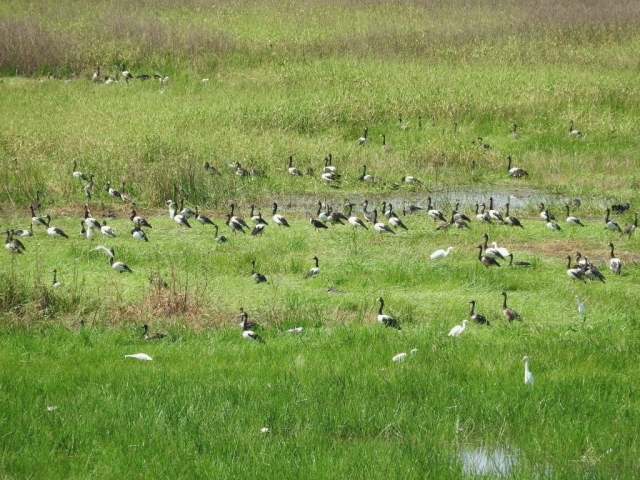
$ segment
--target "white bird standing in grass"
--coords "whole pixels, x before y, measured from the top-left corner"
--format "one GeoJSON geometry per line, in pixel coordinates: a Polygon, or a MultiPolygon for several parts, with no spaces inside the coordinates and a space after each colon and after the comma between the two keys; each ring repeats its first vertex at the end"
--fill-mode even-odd
{"type": "Polygon", "coordinates": [[[407,357],[411,358],[415,355],[414,354],[418,352],[418,349],[411,349],[409,355],[405,352],[400,353],[391,358],[393,362],[403,362],[407,357]]]}
{"type": "Polygon", "coordinates": [[[524,376],[524,381],[525,385],[533,385],[534,381],[534,378],[529,368],[529,358],[530,357],[526,356],[522,359],[525,363],[524,376]]]}
{"type": "Polygon", "coordinates": [[[459,336],[465,330],[468,320],[464,318],[461,325],[457,325],[452,328],[448,334],[448,336],[454,336],[452,337],[459,336]]]}
{"type": "Polygon", "coordinates": [[[580,300],[578,296],[574,297],[576,298],[577,306],[579,314],[583,317],[583,322],[586,318],[586,298],[584,302],[580,300]]]}
{"type": "Polygon", "coordinates": [[[294,328],[286,330],[287,333],[294,334],[300,333],[303,331],[303,327],[298,327],[294,328]]]}
{"type": "Polygon", "coordinates": [[[449,246],[446,250],[440,249],[433,252],[430,256],[431,259],[435,259],[442,258],[446,257],[453,249],[453,247],[449,246]]]}

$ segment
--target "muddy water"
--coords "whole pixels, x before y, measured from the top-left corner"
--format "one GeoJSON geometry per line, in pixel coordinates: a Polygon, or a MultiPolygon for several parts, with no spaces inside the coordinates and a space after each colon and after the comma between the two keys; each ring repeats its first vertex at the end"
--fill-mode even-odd
{"type": "Polygon", "coordinates": [[[443,210],[452,209],[459,201],[461,210],[468,212],[474,209],[476,203],[486,203],[488,208],[489,197],[493,197],[495,209],[503,210],[505,204],[509,202],[512,210],[529,206],[535,206],[541,202],[547,204],[568,203],[571,199],[556,196],[523,186],[504,187],[486,186],[459,186],[436,192],[398,190],[385,193],[369,193],[340,195],[339,190],[323,192],[316,195],[295,195],[281,196],[277,198],[278,204],[286,208],[312,213],[316,211],[318,202],[327,203],[337,208],[350,202],[356,204],[356,211],[360,210],[360,202],[365,198],[369,200],[370,210],[377,208],[384,202],[393,204],[394,210],[401,211],[404,206],[414,205],[426,208],[428,204],[427,197],[431,197],[434,207],[443,210]]]}

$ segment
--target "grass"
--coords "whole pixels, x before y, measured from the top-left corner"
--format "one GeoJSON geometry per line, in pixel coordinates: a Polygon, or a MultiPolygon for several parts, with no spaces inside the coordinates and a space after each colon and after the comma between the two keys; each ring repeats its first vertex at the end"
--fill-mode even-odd
{"type": "Polygon", "coordinates": [[[206,1],[131,3],[119,1],[82,4],[8,2],[0,6],[0,123],[0,228],[27,228],[29,205],[41,191],[42,209],[71,239],[51,239],[37,226],[22,256],[3,255],[0,264],[0,473],[5,478],[170,477],[456,478],[482,476],[461,459],[474,450],[505,451],[517,460],[508,475],[519,478],[633,478],[638,466],[638,444],[633,424],[639,409],[633,353],[638,350],[638,239],[604,231],[604,206],[630,201],[632,210],[614,219],[630,223],[637,200],[638,98],[636,87],[637,7],[633,2],[582,6],[441,2],[210,3],[206,1]],[[447,216],[457,201],[468,215],[491,195],[502,212],[507,201],[526,229],[471,223],[472,230],[439,232],[423,211],[402,217],[409,229],[388,237],[339,225],[316,233],[306,219],[320,201],[340,210],[348,202],[392,203],[398,213],[411,202],[425,207],[428,195],[447,216]],[[81,170],[96,177],[90,211],[116,229],[117,238],[89,241],[78,236],[85,197],[79,181],[70,175],[74,159],[81,170]],[[210,215],[230,242],[218,244],[210,227],[180,228],[168,217],[164,203],[171,197],[210,215]],[[533,267],[483,268],[475,251],[483,232],[533,267]],[[252,202],[270,224],[261,238],[231,233],[223,221],[231,201],[245,218],[252,202]],[[149,243],[136,243],[130,236],[129,206],[109,199],[105,183],[119,187],[123,180],[140,213],[150,221],[149,243]],[[89,80],[97,63],[111,76],[122,62],[134,72],[169,74],[169,83],[94,84],[89,80]],[[566,276],[566,254],[585,253],[607,276],[605,284],[574,283],[566,276]],[[445,334],[468,315],[472,298],[492,327],[471,326],[457,339],[445,334]],[[265,345],[243,341],[237,321],[240,306],[258,323],[265,345]],[[134,273],[117,275],[102,252],[91,251],[98,244],[110,246],[134,273]],[[385,312],[398,317],[402,331],[386,329],[375,321],[378,296],[385,297],[385,312]],[[563,204],[578,196],[583,206],[572,211],[588,226],[571,228],[562,221],[563,204]],[[343,178],[332,188],[318,178],[328,152],[343,178]],[[550,232],[537,215],[540,201],[559,217],[563,232],[550,232]],[[501,315],[502,290],[525,320],[508,324],[501,315]],[[275,200],[293,227],[285,230],[272,224],[269,205],[275,200]],[[625,266],[619,278],[608,273],[609,240],[625,266]],[[169,335],[157,343],[139,339],[143,322],[169,335]],[[530,173],[526,180],[509,179],[505,156],[530,173]],[[523,355],[530,356],[535,387],[523,385],[523,355]],[[237,177],[228,163],[263,170],[260,176],[237,177]],[[256,285],[250,277],[253,259],[270,283],[256,285]],[[430,261],[430,252],[451,245],[455,249],[445,260],[430,261]],[[320,276],[304,280],[315,254],[320,260],[320,276]],[[285,172],[290,154],[304,176],[293,178],[285,172]],[[377,180],[369,185],[358,181],[364,163],[377,180]],[[420,350],[403,364],[390,361],[395,353],[420,350]],[[139,351],[153,356],[152,363],[123,358],[139,351]],[[577,311],[575,295],[588,302],[586,320],[577,311]],[[567,130],[570,118],[585,135],[573,139],[567,130]],[[356,141],[367,124],[371,141],[361,148],[356,141]],[[423,185],[401,184],[405,174],[423,179],[423,185]],[[219,176],[204,173],[205,160],[221,170],[219,176]],[[151,285],[149,276],[161,276],[168,288],[151,285]],[[297,325],[305,328],[299,337],[285,333],[297,325]],[[54,267],[63,287],[51,286],[54,267]],[[400,129],[399,113],[411,128],[400,129]],[[392,150],[381,149],[382,133],[392,150]],[[521,138],[510,135],[513,122],[521,138]],[[492,147],[482,151],[478,138],[492,147]]]}

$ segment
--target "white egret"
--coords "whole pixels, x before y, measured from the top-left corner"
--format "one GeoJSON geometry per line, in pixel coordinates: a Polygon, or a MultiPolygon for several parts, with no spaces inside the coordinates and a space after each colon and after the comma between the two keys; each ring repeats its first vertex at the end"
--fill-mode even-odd
{"type": "Polygon", "coordinates": [[[136,353],[138,354],[125,355],[125,358],[134,358],[140,360],[151,361],[152,359],[153,358],[144,353],[136,353]]]}
{"type": "Polygon", "coordinates": [[[465,330],[468,320],[464,318],[461,325],[457,325],[452,328],[448,334],[448,336],[459,336],[465,330]]]}
{"type": "Polygon", "coordinates": [[[430,256],[431,259],[436,259],[446,257],[453,249],[453,247],[449,246],[446,250],[440,249],[433,252],[430,256]]]}
{"type": "Polygon", "coordinates": [[[526,356],[522,359],[525,363],[524,379],[524,383],[527,385],[533,385],[534,381],[534,378],[529,368],[529,358],[530,357],[526,356]]]}

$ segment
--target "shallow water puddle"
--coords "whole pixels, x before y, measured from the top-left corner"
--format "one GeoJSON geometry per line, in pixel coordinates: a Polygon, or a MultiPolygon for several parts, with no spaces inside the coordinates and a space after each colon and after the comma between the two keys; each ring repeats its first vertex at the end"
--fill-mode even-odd
{"type": "Polygon", "coordinates": [[[504,478],[508,478],[511,471],[517,464],[518,451],[500,448],[490,451],[483,447],[464,447],[459,454],[462,464],[464,474],[487,476],[495,476],[504,478]]]}

